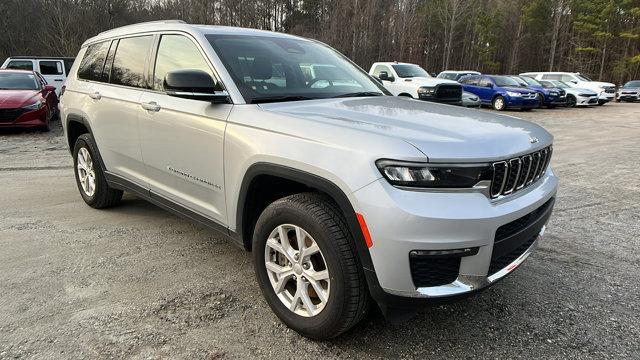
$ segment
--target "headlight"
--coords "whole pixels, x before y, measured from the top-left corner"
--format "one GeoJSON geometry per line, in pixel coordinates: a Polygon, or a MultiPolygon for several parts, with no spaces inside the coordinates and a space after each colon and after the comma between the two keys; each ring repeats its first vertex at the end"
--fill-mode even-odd
{"type": "Polygon", "coordinates": [[[583,93],[579,93],[578,96],[583,97],[588,97],[595,96],[598,94],[591,94],[583,93]]]}
{"type": "Polygon", "coordinates": [[[32,104],[24,106],[21,108],[23,109],[31,111],[33,110],[37,110],[43,107],[45,103],[39,100],[32,104]]]}
{"type": "Polygon", "coordinates": [[[425,188],[471,188],[479,182],[483,180],[491,180],[491,167],[487,164],[439,164],[408,162],[382,159],[375,162],[378,168],[387,181],[393,185],[406,187],[425,188]]]}
{"type": "Polygon", "coordinates": [[[431,87],[421,87],[418,89],[418,93],[420,94],[427,95],[433,95],[435,92],[435,88],[431,87]]]}
{"type": "Polygon", "coordinates": [[[507,95],[511,97],[519,97],[523,95],[520,93],[507,91],[507,95]]]}

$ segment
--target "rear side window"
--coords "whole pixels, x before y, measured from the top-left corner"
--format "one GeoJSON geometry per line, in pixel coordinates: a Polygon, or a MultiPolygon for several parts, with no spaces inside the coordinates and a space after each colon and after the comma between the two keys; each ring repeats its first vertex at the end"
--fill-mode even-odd
{"type": "Polygon", "coordinates": [[[43,75],[58,75],[63,74],[62,63],[61,61],[39,61],[39,66],[40,70],[39,72],[43,75]]]}
{"type": "Polygon", "coordinates": [[[7,64],[6,68],[8,69],[27,70],[31,71],[33,70],[33,66],[32,61],[28,60],[12,60],[7,64]]]}
{"type": "Polygon", "coordinates": [[[201,70],[213,76],[212,72],[205,59],[194,43],[189,39],[181,35],[162,35],[157,54],[154,74],[153,89],[162,91],[165,76],[168,72],[176,70],[201,70]]]}
{"type": "Polygon", "coordinates": [[[109,47],[110,42],[104,42],[95,44],[88,46],[88,47],[78,69],[78,76],[80,79],[96,81],[101,81],[102,70],[109,47]]]}
{"type": "Polygon", "coordinates": [[[116,51],[111,71],[110,83],[140,88],[147,88],[144,73],[147,56],[153,41],[153,36],[140,36],[120,39],[116,51]]]}

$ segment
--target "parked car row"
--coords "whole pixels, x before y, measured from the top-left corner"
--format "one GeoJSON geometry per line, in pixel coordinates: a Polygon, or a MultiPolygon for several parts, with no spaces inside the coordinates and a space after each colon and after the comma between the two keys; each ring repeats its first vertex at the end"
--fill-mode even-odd
{"type": "Polygon", "coordinates": [[[594,81],[579,73],[561,72],[530,72],[517,75],[490,75],[471,70],[446,70],[433,77],[426,70],[415,64],[396,62],[375,62],[368,73],[377,79],[395,96],[403,96],[428,101],[459,105],[469,107],[490,106],[497,110],[515,109],[528,110],[540,107],[554,108],[560,106],[583,106],[602,105],[613,100],[620,101],[634,101],[640,99],[640,81],[632,81],[626,84],[617,91],[614,84],[594,81]]]}

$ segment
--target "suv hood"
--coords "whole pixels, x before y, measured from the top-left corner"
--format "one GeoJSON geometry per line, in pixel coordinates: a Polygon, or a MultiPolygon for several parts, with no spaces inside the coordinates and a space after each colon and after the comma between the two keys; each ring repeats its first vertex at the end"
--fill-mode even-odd
{"type": "Polygon", "coordinates": [[[433,162],[479,162],[501,160],[536,150],[551,144],[553,138],[548,132],[538,125],[512,117],[460,107],[420,101],[390,96],[328,99],[279,103],[259,104],[262,109],[317,122],[322,122],[339,128],[330,131],[340,131],[340,128],[348,128],[404,140],[422,152],[433,162]]]}
{"type": "Polygon", "coordinates": [[[415,77],[411,78],[400,78],[399,81],[406,84],[413,84],[416,86],[435,86],[441,84],[450,84],[461,85],[457,82],[452,80],[437,78],[415,77]]]}
{"type": "Polygon", "coordinates": [[[39,93],[35,90],[0,90],[0,108],[16,108],[20,107],[24,104],[39,93]]]}

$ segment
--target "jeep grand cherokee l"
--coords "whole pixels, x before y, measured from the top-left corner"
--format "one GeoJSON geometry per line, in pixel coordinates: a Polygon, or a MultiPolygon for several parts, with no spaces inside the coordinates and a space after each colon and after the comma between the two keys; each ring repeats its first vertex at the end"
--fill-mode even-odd
{"type": "Polygon", "coordinates": [[[344,56],[322,43],[284,34],[248,29],[194,25],[168,21],[127,26],[102,33],[83,44],[60,102],[66,137],[73,155],[76,178],[81,198],[94,209],[115,206],[125,190],[217,231],[253,253],[257,282],[268,304],[284,323],[306,337],[317,339],[337,336],[364,317],[372,299],[386,315],[397,319],[413,312],[421,304],[455,299],[490,286],[514,270],[531,254],[544,230],[553,207],[558,180],[550,168],[552,136],[538,125],[494,114],[391,96],[378,82],[344,56]]]}

